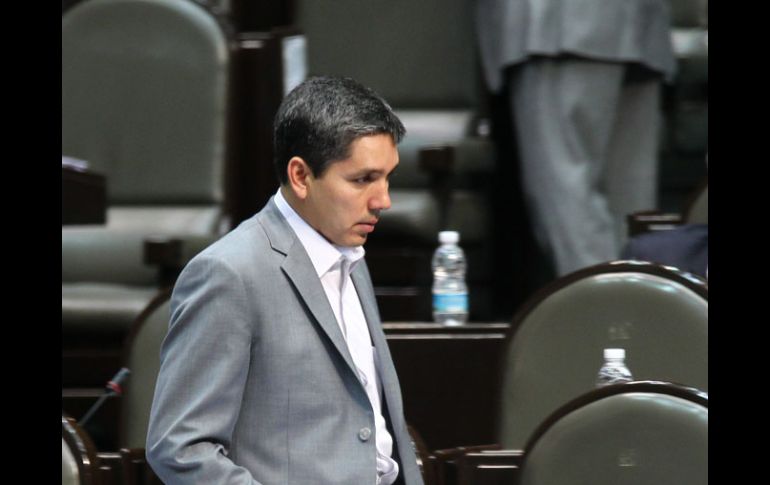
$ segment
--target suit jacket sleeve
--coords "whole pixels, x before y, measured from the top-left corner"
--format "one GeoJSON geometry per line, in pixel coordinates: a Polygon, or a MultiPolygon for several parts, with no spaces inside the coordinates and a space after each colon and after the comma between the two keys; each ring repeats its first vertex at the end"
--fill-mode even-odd
{"type": "Polygon", "coordinates": [[[241,278],[235,270],[216,258],[203,256],[192,260],[180,276],[172,296],[169,332],[161,347],[161,365],[152,406],[146,447],[148,462],[165,484],[258,484],[248,471],[228,458],[234,427],[238,418],[249,366],[250,353],[256,327],[250,321],[255,314],[250,308],[252,299],[247,295],[241,278]]]}

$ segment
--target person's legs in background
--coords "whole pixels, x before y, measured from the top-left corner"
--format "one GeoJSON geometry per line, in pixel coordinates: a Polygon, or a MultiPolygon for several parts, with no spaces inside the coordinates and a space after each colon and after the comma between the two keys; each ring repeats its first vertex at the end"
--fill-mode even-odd
{"type": "Polygon", "coordinates": [[[620,248],[616,236],[615,219],[609,207],[604,181],[610,143],[613,133],[625,70],[625,64],[592,61],[574,58],[534,58],[518,68],[511,78],[511,106],[520,158],[524,191],[537,239],[553,260],[558,276],[586,266],[617,258],[620,248]]]}

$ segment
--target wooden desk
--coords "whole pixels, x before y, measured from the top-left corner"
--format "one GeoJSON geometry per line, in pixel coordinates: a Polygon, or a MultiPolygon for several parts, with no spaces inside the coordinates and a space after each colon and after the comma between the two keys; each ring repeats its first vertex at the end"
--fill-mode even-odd
{"type": "Polygon", "coordinates": [[[106,184],[104,176],[84,169],[79,169],[62,165],[62,225],[77,224],[104,224],[106,220],[106,184]]]}
{"type": "MultiPolygon", "coordinates": [[[[406,419],[421,435],[430,451],[455,447],[495,443],[496,439],[495,423],[499,398],[499,370],[505,336],[510,326],[506,323],[477,323],[456,327],[447,327],[431,323],[419,323],[387,322],[383,326],[402,389],[406,419]]],[[[84,389],[65,388],[62,392],[62,409],[79,419],[103,392],[101,384],[111,377],[120,364],[117,360],[112,366],[100,370],[99,379],[93,378],[94,386],[84,389]]],[[[117,399],[109,399],[88,426],[100,450],[114,450],[117,436],[117,399]]]]}
{"type": "Polygon", "coordinates": [[[492,443],[496,441],[495,423],[499,398],[499,371],[505,337],[510,327],[509,323],[473,323],[457,327],[448,327],[432,323],[386,322],[383,326],[402,389],[406,419],[420,434],[430,450],[492,443]]]}

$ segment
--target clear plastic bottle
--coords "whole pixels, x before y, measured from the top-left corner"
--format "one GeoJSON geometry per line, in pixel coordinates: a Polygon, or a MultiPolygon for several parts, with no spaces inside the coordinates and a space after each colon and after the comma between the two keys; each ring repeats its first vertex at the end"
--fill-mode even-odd
{"type": "Polygon", "coordinates": [[[463,250],[458,246],[459,238],[459,233],[455,231],[443,231],[438,233],[440,245],[435,252],[432,259],[433,279],[432,293],[433,297],[433,313],[434,321],[446,325],[461,325],[467,322],[468,314],[468,291],[465,279],[466,262],[463,250]]]}
{"type": "Polygon", "coordinates": [[[631,381],[633,380],[632,374],[625,364],[625,349],[619,348],[609,348],[604,350],[604,362],[598,373],[596,384],[597,387],[631,381]]]}

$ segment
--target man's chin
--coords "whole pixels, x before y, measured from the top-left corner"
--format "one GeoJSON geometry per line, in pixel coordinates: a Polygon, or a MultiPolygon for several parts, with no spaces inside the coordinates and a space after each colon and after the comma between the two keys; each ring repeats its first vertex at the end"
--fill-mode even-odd
{"type": "Polygon", "coordinates": [[[367,240],[368,234],[357,234],[348,238],[341,246],[346,247],[355,247],[362,246],[367,240]]]}

